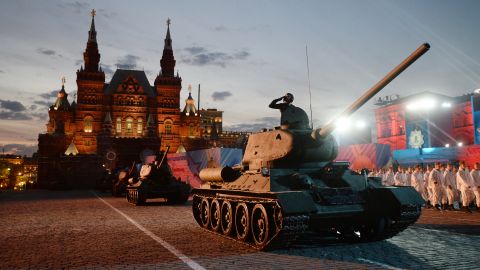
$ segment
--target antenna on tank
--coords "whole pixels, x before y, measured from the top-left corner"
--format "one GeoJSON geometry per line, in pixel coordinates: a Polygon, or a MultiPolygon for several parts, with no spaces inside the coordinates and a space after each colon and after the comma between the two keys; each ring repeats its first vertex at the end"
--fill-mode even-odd
{"type": "Polygon", "coordinates": [[[308,51],[308,47],[306,44],[306,56],[307,72],[308,84],[310,108],[310,117],[311,127],[313,130],[313,119],[312,102],[311,90],[310,75],[309,66],[308,51]]]}

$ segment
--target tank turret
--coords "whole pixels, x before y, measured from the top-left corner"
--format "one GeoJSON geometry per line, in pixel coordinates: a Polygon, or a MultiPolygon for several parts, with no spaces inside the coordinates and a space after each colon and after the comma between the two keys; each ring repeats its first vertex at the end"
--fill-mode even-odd
{"type": "Polygon", "coordinates": [[[418,193],[411,187],[386,187],[381,185],[377,179],[358,174],[348,169],[348,164],[331,162],[337,157],[338,145],[331,134],[338,118],[350,116],[429,49],[429,44],[423,44],[407,58],[359,98],[341,114],[321,128],[311,129],[308,125],[308,117],[303,110],[292,105],[293,95],[287,93],[284,97],[276,99],[270,104],[271,108],[281,109],[282,114],[280,127],[250,135],[241,164],[233,168],[208,168],[200,171],[200,177],[204,182],[201,188],[192,190],[193,198],[192,208],[194,217],[203,228],[220,233],[258,248],[286,246],[303,236],[305,232],[325,232],[333,229],[343,239],[353,237],[361,241],[370,241],[388,238],[403,230],[418,219],[423,201],[418,193]],[[286,103],[277,104],[282,98],[286,103]]]}

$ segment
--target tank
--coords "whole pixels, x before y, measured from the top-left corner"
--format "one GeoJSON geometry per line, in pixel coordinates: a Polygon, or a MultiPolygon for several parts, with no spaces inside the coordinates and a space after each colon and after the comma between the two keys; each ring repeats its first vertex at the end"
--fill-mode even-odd
{"type": "Polygon", "coordinates": [[[182,182],[180,178],[176,179],[173,175],[166,158],[169,148],[168,146],[167,149],[160,158],[152,164],[146,164],[142,166],[139,177],[129,179],[126,188],[126,195],[127,201],[135,205],[142,205],[146,203],[147,199],[160,198],[166,199],[168,203],[182,204],[186,202],[190,196],[191,190],[190,184],[182,182]]]}
{"type": "Polygon", "coordinates": [[[124,196],[126,192],[126,188],[128,184],[128,179],[132,178],[132,177],[135,173],[135,162],[132,162],[132,164],[128,170],[122,169],[120,169],[116,170],[116,173],[112,173],[111,176],[113,180],[112,181],[112,186],[111,190],[112,196],[116,197],[120,197],[124,196]]]}
{"type": "Polygon", "coordinates": [[[193,189],[192,209],[194,218],[202,228],[220,234],[258,249],[286,247],[302,239],[312,241],[317,236],[335,235],[339,239],[362,241],[375,241],[392,237],[414,223],[419,218],[424,201],[413,187],[400,187],[382,186],[378,178],[371,178],[357,173],[349,169],[349,163],[332,161],[337,157],[338,146],[331,133],[338,118],[351,115],[429,49],[429,44],[423,44],[407,58],[364,94],[336,118],[321,128],[313,130],[308,127],[308,117],[303,110],[297,108],[287,116],[282,115],[282,126],[250,135],[241,164],[233,167],[213,168],[205,168],[199,173],[203,183],[200,188],[193,189]]]}

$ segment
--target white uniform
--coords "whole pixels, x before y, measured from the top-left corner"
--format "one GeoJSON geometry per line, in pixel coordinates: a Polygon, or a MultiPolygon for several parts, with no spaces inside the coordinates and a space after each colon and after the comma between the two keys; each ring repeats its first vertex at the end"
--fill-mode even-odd
{"type": "Polygon", "coordinates": [[[470,172],[473,182],[472,183],[472,189],[474,194],[476,198],[476,203],[477,207],[480,207],[480,170],[474,169],[470,172]]]}
{"type": "Polygon", "coordinates": [[[425,171],[423,175],[425,188],[425,192],[429,201],[431,202],[431,197],[432,191],[431,191],[429,178],[430,176],[431,171],[432,170],[428,171],[429,170],[425,171]]]}
{"type": "Polygon", "coordinates": [[[383,175],[382,180],[382,184],[386,186],[392,186],[394,183],[394,173],[392,171],[388,171],[383,175]]]}
{"type": "Polygon", "coordinates": [[[394,185],[397,186],[405,186],[404,175],[405,174],[399,171],[397,171],[394,176],[394,185]]]}
{"type": "Polygon", "coordinates": [[[473,199],[474,194],[473,193],[471,189],[472,184],[471,177],[471,176],[467,170],[459,170],[457,173],[456,178],[457,184],[461,193],[462,200],[462,204],[464,207],[468,206],[473,199]]]}
{"type": "Polygon", "coordinates": [[[449,205],[452,205],[455,200],[456,188],[456,177],[454,173],[450,170],[446,169],[443,176],[444,180],[444,187],[447,199],[449,205]]]}
{"type": "Polygon", "coordinates": [[[404,175],[404,180],[405,186],[411,186],[411,177],[412,173],[408,172],[405,172],[404,175]]]}
{"type": "Polygon", "coordinates": [[[442,202],[443,189],[442,182],[442,176],[441,172],[437,169],[433,169],[430,173],[429,178],[429,184],[431,192],[430,200],[432,205],[441,204],[442,202]]]}
{"type": "Polygon", "coordinates": [[[426,202],[428,199],[428,195],[425,189],[425,187],[423,175],[421,172],[413,172],[410,177],[410,180],[411,184],[415,189],[422,197],[426,202]]]}

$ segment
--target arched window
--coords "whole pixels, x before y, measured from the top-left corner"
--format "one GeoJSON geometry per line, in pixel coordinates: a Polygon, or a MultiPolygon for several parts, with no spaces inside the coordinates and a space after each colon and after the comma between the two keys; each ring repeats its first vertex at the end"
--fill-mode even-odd
{"type": "Polygon", "coordinates": [[[91,133],[93,130],[93,117],[91,116],[86,116],[84,119],[84,132],[89,133],[91,133]]]}
{"type": "Polygon", "coordinates": [[[129,116],[126,120],[126,132],[127,134],[131,134],[132,132],[133,123],[133,119],[130,117],[129,116]]]}
{"type": "Polygon", "coordinates": [[[165,133],[167,134],[171,134],[172,132],[172,121],[170,120],[166,120],[165,123],[165,133]]]}
{"type": "Polygon", "coordinates": [[[116,120],[116,133],[119,134],[121,133],[122,129],[122,121],[121,117],[117,117],[116,120]]]}
{"type": "Polygon", "coordinates": [[[137,134],[141,135],[143,132],[143,120],[142,118],[138,118],[137,121],[137,134]]]}

